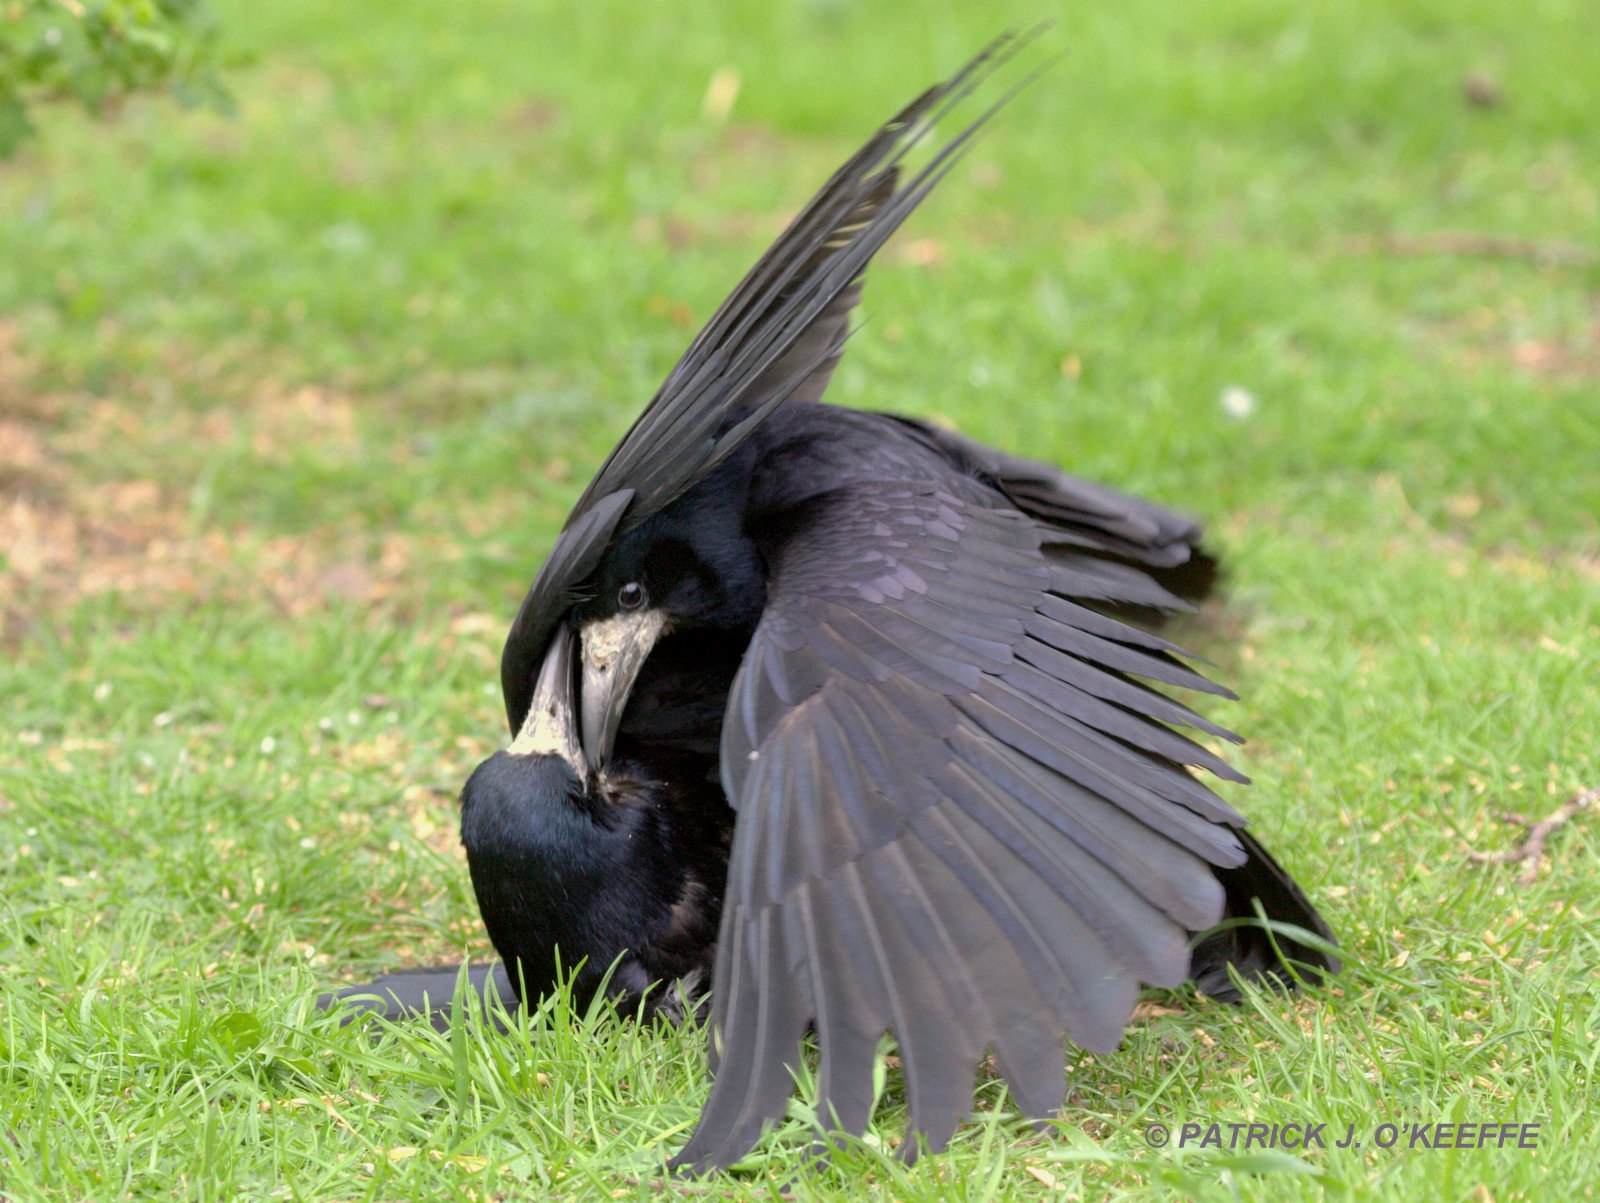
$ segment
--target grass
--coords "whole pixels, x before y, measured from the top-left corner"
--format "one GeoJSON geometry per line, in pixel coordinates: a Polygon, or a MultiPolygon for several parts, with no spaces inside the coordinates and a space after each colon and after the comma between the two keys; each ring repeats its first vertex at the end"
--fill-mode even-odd
{"type": "Polygon", "coordinates": [[[1116,1054],[1071,1059],[1070,1109],[1040,1140],[987,1080],[952,1151],[904,1171],[891,1157],[904,1120],[893,1072],[872,1138],[824,1173],[801,1176],[804,1107],[733,1176],[664,1189],[692,1196],[898,1199],[1594,1197],[1600,1003],[1600,857],[1592,815],[1556,832],[1534,882],[1466,857],[1517,843],[1505,809],[1540,817],[1600,776],[1600,147],[1593,134],[1596,6],[1574,0],[1092,6],[851,4],[327,5],[219,3],[241,115],[232,120],[142,100],[100,124],[63,110],[0,176],[0,955],[0,1195],[12,1198],[648,1198],[708,1089],[698,1032],[649,1031],[553,1003],[509,1037],[339,1029],[311,1006],[318,990],[396,966],[486,954],[455,836],[455,790],[503,733],[495,666],[505,626],[569,503],[690,335],[792,209],[877,121],[1003,26],[1055,12],[1064,60],[1014,106],[879,264],[834,400],[949,418],[970,433],[1204,514],[1231,569],[1226,599],[1190,636],[1244,700],[1208,711],[1250,737],[1240,759],[1255,785],[1232,795],[1323,906],[1351,961],[1334,988],[1235,1008],[1154,995],[1116,1054]],[[1148,1123],[1311,1122],[1371,1129],[1384,1122],[1538,1122],[1537,1149],[1149,1149],[1148,1123]],[[705,108],[709,79],[730,68],[742,83],[727,121],[705,108]]]}

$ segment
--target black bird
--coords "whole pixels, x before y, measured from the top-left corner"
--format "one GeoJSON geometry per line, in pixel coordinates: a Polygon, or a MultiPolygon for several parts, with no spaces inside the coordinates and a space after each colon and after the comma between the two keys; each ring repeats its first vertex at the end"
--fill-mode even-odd
{"type": "Polygon", "coordinates": [[[462,794],[461,832],[480,912],[520,1000],[536,1000],[555,987],[560,969],[572,972],[572,997],[584,1007],[604,980],[628,1010],[660,1011],[676,1019],[695,986],[710,980],[733,818],[719,789],[689,756],[655,757],[649,765],[614,758],[599,774],[591,776],[580,752],[572,704],[573,638],[564,627],[552,639],[523,729],[511,745],[476,768],[462,794]],[[683,981],[684,991],[660,988],[683,981]]]}
{"type": "Polygon", "coordinates": [[[1048,1116],[1064,1102],[1064,1033],[1093,1051],[1116,1047],[1142,984],[1231,990],[1227,967],[1289,979],[1338,969],[1322,943],[1237,924],[1191,944],[1225,917],[1266,918],[1332,939],[1307,898],[1189,766],[1242,782],[1230,765],[1173,727],[1236,739],[1157,687],[1231,695],[1187,666],[1171,641],[1129,622],[1183,608],[1209,588],[1213,568],[1189,519],[920,422],[818,404],[841,354],[867,262],[969,146],[1009,93],[911,172],[905,152],[1016,50],[1008,36],[903,110],[842,166],[725,301],[580,498],[523,603],[503,650],[502,683],[513,744],[476,772],[463,797],[477,893],[496,945],[544,980],[548,941],[603,957],[627,947],[645,975],[652,938],[672,891],[677,826],[708,777],[736,814],[721,901],[711,1000],[713,1092],[677,1165],[701,1170],[737,1161],[785,1107],[802,1036],[813,1029],[820,1055],[819,1112],[850,1133],[869,1121],[875,1048],[886,1029],[899,1041],[913,1130],[938,1149],[969,1110],[973,1069],[987,1049],[1026,1114],[1048,1116]],[[667,790],[668,834],[619,845],[607,805],[631,831],[639,791],[667,790]],[[548,872],[560,847],[571,861],[614,867],[558,900],[548,872]],[[551,729],[546,703],[565,685],[577,693],[581,750],[551,729]],[[609,923],[589,919],[601,897],[626,899],[609,923]],[[567,682],[571,639],[581,664],[567,682]]]}

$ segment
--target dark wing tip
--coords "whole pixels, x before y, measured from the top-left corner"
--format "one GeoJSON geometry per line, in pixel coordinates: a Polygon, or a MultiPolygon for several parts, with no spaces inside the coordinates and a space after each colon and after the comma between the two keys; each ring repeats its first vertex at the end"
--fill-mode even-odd
{"type": "Polygon", "coordinates": [[[1217,877],[1226,892],[1224,923],[1199,938],[1193,954],[1191,974],[1199,991],[1224,1002],[1240,1002],[1241,995],[1230,969],[1243,979],[1293,990],[1301,981],[1314,985],[1342,971],[1342,961],[1329,949],[1337,943],[1334,932],[1301,887],[1247,829],[1236,830],[1243,854],[1240,863],[1217,868],[1217,877]],[[1295,937],[1297,931],[1306,933],[1316,944],[1295,937]]]}
{"type": "MultiPolygon", "coordinates": [[[[639,495],[628,522],[637,523],[677,497],[729,451],[726,417],[741,406],[763,415],[784,401],[811,373],[790,373],[789,389],[767,395],[762,388],[779,378],[771,371],[858,281],[875,253],[950,169],[989,120],[1044,69],[1032,71],[952,137],[914,174],[902,167],[908,152],[937,124],[1040,33],[1042,28],[1002,34],[945,82],[930,88],[874,133],[807,204],[719,308],[670,373],[657,394],[603,466],[578,505],[619,487],[633,487],[639,495]]],[[[828,347],[809,357],[819,365],[829,360],[828,347]]],[[[840,322],[832,338],[841,345],[847,332],[840,322]]],[[[753,431],[755,423],[741,422],[739,438],[753,431]]]]}

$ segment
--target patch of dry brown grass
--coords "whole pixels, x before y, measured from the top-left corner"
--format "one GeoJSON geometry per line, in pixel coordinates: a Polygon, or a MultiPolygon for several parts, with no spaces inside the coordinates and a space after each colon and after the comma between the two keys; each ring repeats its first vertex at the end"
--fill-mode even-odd
{"type": "MultiPolygon", "coordinates": [[[[237,403],[200,410],[46,392],[36,387],[37,373],[19,349],[16,324],[0,321],[0,394],[6,401],[0,419],[0,640],[10,641],[57,609],[109,591],[148,605],[182,598],[264,598],[275,610],[290,616],[339,602],[382,603],[400,595],[416,558],[418,536],[327,527],[298,535],[266,534],[244,525],[198,521],[189,508],[189,482],[117,474],[93,480],[80,466],[113,462],[110,450],[178,445],[200,452],[246,439],[251,457],[264,467],[308,442],[336,454],[353,450],[358,437],[354,401],[326,387],[285,388],[269,380],[252,385],[237,403]]],[[[436,546],[431,553],[448,559],[450,549],[436,546]]]]}

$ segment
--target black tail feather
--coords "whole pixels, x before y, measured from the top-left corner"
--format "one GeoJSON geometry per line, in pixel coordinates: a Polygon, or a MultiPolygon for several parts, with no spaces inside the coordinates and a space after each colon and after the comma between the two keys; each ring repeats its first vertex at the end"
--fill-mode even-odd
{"type": "MultiPolygon", "coordinates": [[[[347,1021],[375,1014],[393,1022],[427,1017],[436,1029],[444,1031],[450,1027],[460,965],[445,966],[392,972],[366,984],[348,987],[318,997],[318,1009],[329,1009],[340,1003],[344,1004],[347,1021]]],[[[514,1012],[520,1002],[503,964],[497,961],[469,965],[468,970],[469,990],[487,1005],[491,997],[498,996],[507,1013],[514,1012]]],[[[494,1017],[495,1011],[488,1008],[487,1014],[494,1017]]]]}

